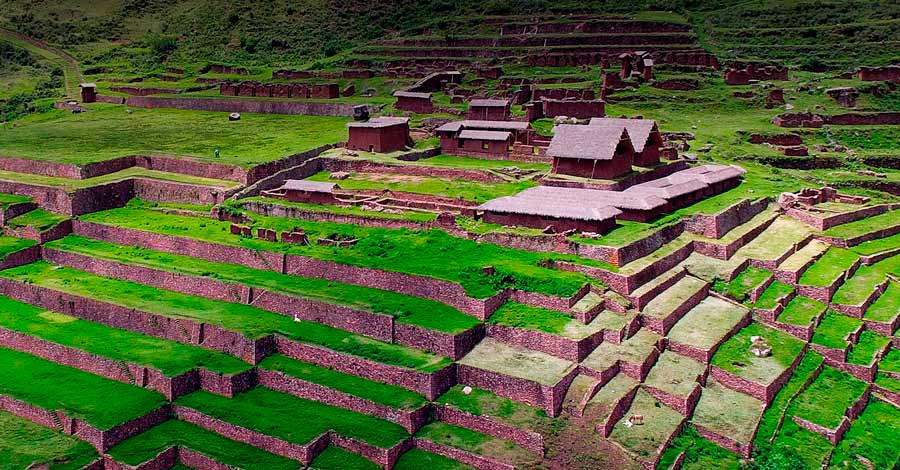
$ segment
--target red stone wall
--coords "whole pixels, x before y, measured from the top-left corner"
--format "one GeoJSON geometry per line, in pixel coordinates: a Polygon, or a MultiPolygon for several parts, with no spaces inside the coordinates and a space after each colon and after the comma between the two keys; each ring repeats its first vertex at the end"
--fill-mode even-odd
{"type": "Polygon", "coordinates": [[[353,117],[353,105],[342,103],[331,103],[300,101],[259,100],[241,99],[199,98],[138,97],[129,97],[126,102],[127,106],[155,109],[161,108],[184,109],[224,112],[303,115],[353,117]]]}

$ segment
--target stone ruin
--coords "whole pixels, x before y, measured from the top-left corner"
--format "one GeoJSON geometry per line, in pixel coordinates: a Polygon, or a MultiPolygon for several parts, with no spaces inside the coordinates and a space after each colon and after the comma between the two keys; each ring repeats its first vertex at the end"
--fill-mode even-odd
{"type": "Polygon", "coordinates": [[[825,92],[828,96],[835,100],[841,106],[849,108],[853,108],[856,107],[859,91],[852,87],[837,87],[835,88],[827,89],[825,92]]]}
{"type": "Polygon", "coordinates": [[[805,188],[797,193],[782,193],[778,198],[778,205],[784,209],[796,207],[811,207],[817,204],[829,202],[836,202],[861,205],[868,202],[869,198],[865,197],[842,194],[835,189],[824,185],[821,189],[811,188],[805,188]]]}

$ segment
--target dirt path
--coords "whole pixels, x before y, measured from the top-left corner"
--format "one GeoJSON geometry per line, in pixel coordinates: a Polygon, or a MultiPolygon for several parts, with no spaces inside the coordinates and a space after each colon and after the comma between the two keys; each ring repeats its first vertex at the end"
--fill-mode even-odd
{"type": "Polygon", "coordinates": [[[0,28],[0,40],[6,40],[33,53],[37,54],[46,59],[57,64],[63,69],[65,77],[65,84],[66,94],[68,98],[75,99],[79,98],[80,94],[79,85],[84,79],[77,62],[71,55],[57,48],[51,46],[43,42],[14,31],[3,28],[0,28]]]}

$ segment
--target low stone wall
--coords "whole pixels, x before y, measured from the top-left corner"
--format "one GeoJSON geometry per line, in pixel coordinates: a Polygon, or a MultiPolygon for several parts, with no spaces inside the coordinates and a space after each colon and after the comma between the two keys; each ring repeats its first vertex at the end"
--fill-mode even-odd
{"type": "Polygon", "coordinates": [[[41,257],[41,246],[35,245],[9,254],[0,261],[0,270],[7,269],[31,263],[40,259],[41,257]]]}
{"type": "Polygon", "coordinates": [[[37,208],[37,205],[31,202],[27,202],[25,203],[14,203],[0,209],[0,225],[6,225],[7,221],[18,216],[31,211],[37,208]]]}
{"type": "Polygon", "coordinates": [[[302,220],[308,220],[344,224],[351,224],[360,226],[393,229],[426,230],[439,226],[434,222],[420,222],[403,219],[392,219],[374,216],[349,214],[337,214],[282,205],[275,202],[260,202],[252,201],[243,203],[243,207],[247,210],[261,215],[291,218],[302,220]]]}
{"type": "Polygon", "coordinates": [[[396,409],[361,398],[324,386],[286,375],[281,372],[263,369],[259,369],[257,373],[260,385],[271,389],[303,398],[377,417],[402,425],[410,433],[414,433],[428,421],[429,415],[428,405],[412,410],[396,409]]]}
{"type": "Polygon", "coordinates": [[[276,335],[275,340],[275,349],[280,353],[299,360],[331,368],[340,372],[356,375],[367,379],[400,386],[424,395],[428,400],[434,400],[455,385],[457,376],[455,363],[434,372],[424,372],[376,362],[359,357],[341,353],[317,346],[292,341],[276,335]]]}
{"type": "Polygon", "coordinates": [[[831,299],[836,291],[851,277],[862,264],[858,258],[849,268],[841,273],[826,286],[815,286],[799,284],[796,290],[799,295],[811,298],[830,305],[831,299]]]}
{"type": "Polygon", "coordinates": [[[644,384],[642,386],[645,391],[662,403],[683,415],[689,417],[700,398],[702,388],[698,382],[689,394],[683,397],[672,394],[661,389],[644,384]]]}
{"type": "Polygon", "coordinates": [[[777,218],[777,216],[771,216],[768,220],[727,244],[723,245],[715,243],[698,240],[694,241],[695,252],[721,260],[728,260],[741,248],[752,241],[768,228],[777,218]]]}
{"type": "Polygon", "coordinates": [[[293,100],[289,101],[274,100],[232,99],[208,98],[180,98],[141,96],[131,96],[126,101],[126,105],[139,108],[158,109],[162,108],[225,112],[326,116],[352,117],[354,105],[342,103],[331,103],[293,100]]]}
{"type": "Polygon", "coordinates": [[[616,423],[622,419],[630,408],[637,393],[640,388],[639,384],[635,386],[618,400],[612,407],[607,418],[603,421],[602,425],[597,425],[597,430],[604,438],[608,438],[614,428],[616,423]]]}
{"type": "Polygon", "coordinates": [[[769,384],[762,384],[745,379],[724,370],[714,365],[710,367],[710,375],[717,381],[726,387],[751,396],[764,402],[766,406],[770,405],[780,390],[790,378],[794,371],[801,361],[808,346],[804,346],[802,353],[797,355],[791,365],[769,384]]]}
{"type": "Polygon", "coordinates": [[[534,406],[543,408],[550,417],[557,417],[561,411],[563,399],[570,384],[578,372],[578,367],[574,368],[555,385],[546,385],[531,381],[477,368],[463,364],[458,364],[458,382],[491,391],[500,396],[525,403],[534,406]]]}
{"type": "Polygon", "coordinates": [[[444,445],[420,438],[413,438],[414,447],[425,451],[444,456],[451,459],[473,467],[479,470],[516,470],[515,466],[501,462],[456,448],[444,445]]]}
{"type": "Polygon", "coordinates": [[[496,324],[487,324],[487,335],[503,342],[546,353],[573,362],[580,362],[590,354],[603,340],[604,333],[602,330],[580,340],[572,339],[539,331],[512,327],[496,324]]]}
{"type": "Polygon", "coordinates": [[[3,227],[3,231],[5,235],[18,238],[22,238],[34,241],[41,244],[64,237],[71,233],[72,227],[70,220],[65,220],[46,230],[41,231],[31,226],[26,226],[15,228],[8,226],[3,227]]]}
{"type": "MultiPolygon", "coordinates": [[[[708,440],[746,459],[750,459],[753,446],[752,439],[748,442],[740,442],[730,437],[711,430],[695,423],[693,425],[699,434],[708,440]]],[[[758,429],[759,424],[757,421],[756,428],[758,429]]],[[[755,437],[756,430],[752,433],[755,437]]]]}
{"type": "Polygon", "coordinates": [[[876,239],[885,238],[900,233],[900,222],[899,224],[882,229],[867,233],[851,238],[845,239],[827,236],[818,234],[814,235],[815,238],[834,246],[845,248],[855,246],[864,242],[876,239]]]}
{"type": "Polygon", "coordinates": [[[715,344],[708,349],[704,349],[691,345],[670,340],[668,344],[668,349],[696,360],[708,365],[712,357],[721,345],[743,328],[750,324],[752,317],[749,310],[741,320],[715,344]]]}
{"type": "Polygon", "coordinates": [[[692,233],[699,234],[712,239],[719,239],[734,228],[745,223],[764,210],[770,204],[768,198],[762,198],[755,201],[744,199],[714,214],[694,214],[684,218],[685,231],[692,233]]]}
{"type": "Polygon", "coordinates": [[[438,405],[433,406],[433,413],[436,420],[455,426],[459,426],[489,435],[496,438],[510,441],[542,457],[545,455],[544,446],[544,437],[539,433],[508,425],[493,419],[489,416],[476,416],[448,405],[438,405]]]}
{"type": "Polygon", "coordinates": [[[689,256],[694,250],[694,243],[690,242],[670,254],[657,260],[636,272],[626,275],[601,269],[563,261],[557,261],[552,265],[558,269],[582,273],[588,276],[601,280],[614,291],[627,297],[638,288],[673,268],[689,256]]]}
{"type": "Polygon", "coordinates": [[[809,421],[797,416],[791,416],[796,424],[810,431],[823,435],[832,445],[836,445],[842,438],[845,432],[849,429],[853,419],[855,419],[861,414],[867,403],[872,390],[872,386],[870,383],[865,391],[857,401],[847,409],[841,423],[833,430],[809,421]]]}
{"type": "Polygon", "coordinates": [[[415,165],[399,165],[362,160],[349,160],[330,158],[324,158],[322,171],[338,172],[339,171],[359,173],[386,173],[415,176],[432,177],[446,179],[463,179],[478,182],[503,182],[508,181],[491,171],[481,170],[449,168],[415,165]]]}
{"type": "Polygon", "coordinates": [[[697,305],[708,296],[710,288],[709,282],[705,284],[702,288],[678,305],[676,308],[663,318],[657,318],[642,314],[640,316],[642,325],[662,336],[666,336],[669,331],[683,316],[697,305]]]}

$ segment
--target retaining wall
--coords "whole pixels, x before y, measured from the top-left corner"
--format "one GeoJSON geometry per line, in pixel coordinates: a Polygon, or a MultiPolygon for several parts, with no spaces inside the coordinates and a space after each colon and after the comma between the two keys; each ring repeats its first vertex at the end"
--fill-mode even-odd
{"type": "Polygon", "coordinates": [[[452,425],[459,426],[489,435],[496,438],[511,441],[528,450],[543,457],[544,453],[544,438],[540,433],[508,425],[495,420],[488,416],[476,416],[448,405],[438,405],[433,406],[433,413],[436,420],[452,425]]]}
{"type": "Polygon", "coordinates": [[[162,108],[181,109],[221,112],[303,115],[350,117],[354,115],[353,109],[355,105],[342,103],[328,103],[309,101],[296,101],[237,99],[203,98],[183,98],[136,96],[132,96],[126,99],[126,105],[139,108],[158,109],[162,108]]]}

